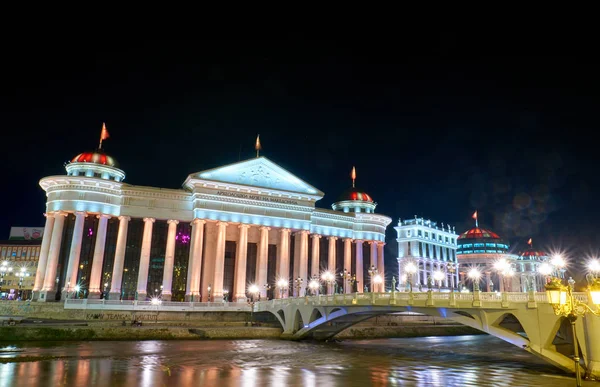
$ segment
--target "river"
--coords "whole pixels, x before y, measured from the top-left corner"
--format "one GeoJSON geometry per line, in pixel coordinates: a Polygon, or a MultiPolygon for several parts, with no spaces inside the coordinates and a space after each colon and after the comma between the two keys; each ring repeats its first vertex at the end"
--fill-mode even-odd
{"type": "MultiPolygon", "coordinates": [[[[439,337],[345,341],[340,343],[314,343],[271,340],[169,341],[110,341],[0,344],[0,386],[112,386],[211,386],[386,386],[575,386],[574,379],[522,350],[490,336],[475,336],[439,337]]],[[[594,382],[583,382],[587,386],[600,386],[594,382]]]]}

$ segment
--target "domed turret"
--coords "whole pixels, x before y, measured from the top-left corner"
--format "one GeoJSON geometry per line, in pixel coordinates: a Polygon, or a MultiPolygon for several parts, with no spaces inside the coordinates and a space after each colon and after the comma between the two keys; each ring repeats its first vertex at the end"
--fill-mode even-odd
{"type": "Polygon", "coordinates": [[[527,242],[528,248],[519,254],[519,260],[530,261],[543,261],[548,260],[548,255],[546,252],[539,250],[535,250],[532,245],[532,238],[527,242]]]}
{"type": "Polygon", "coordinates": [[[122,181],[125,177],[125,172],[118,168],[118,163],[114,158],[106,154],[102,149],[102,141],[109,137],[105,124],[103,124],[100,143],[98,149],[94,151],[80,153],[76,156],[65,166],[68,175],[73,176],[81,176],[101,178],[107,180],[122,181]]]}
{"type": "Polygon", "coordinates": [[[352,187],[342,193],[336,202],[332,204],[333,210],[337,210],[345,212],[360,212],[373,213],[377,205],[370,196],[366,192],[356,189],[355,185],[356,175],[356,170],[354,166],[351,173],[352,183],[352,187]]]}
{"type": "Polygon", "coordinates": [[[504,254],[508,252],[508,246],[499,235],[492,231],[478,227],[475,227],[462,233],[457,240],[457,255],[466,254],[504,254]]]}

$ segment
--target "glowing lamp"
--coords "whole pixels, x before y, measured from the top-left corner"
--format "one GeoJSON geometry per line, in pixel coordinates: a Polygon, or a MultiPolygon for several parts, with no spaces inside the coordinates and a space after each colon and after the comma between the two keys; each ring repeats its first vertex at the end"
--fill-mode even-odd
{"type": "Polygon", "coordinates": [[[406,264],[404,269],[408,274],[412,274],[416,273],[417,269],[415,264],[411,262],[410,262],[406,264]]]}
{"type": "Polygon", "coordinates": [[[596,305],[600,305],[600,279],[595,279],[591,286],[590,284],[589,290],[591,299],[593,304],[596,305]]]}
{"type": "Polygon", "coordinates": [[[313,279],[309,282],[309,285],[308,285],[311,290],[316,291],[319,287],[320,285],[318,281],[319,280],[313,279]]]}
{"type": "Polygon", "coordinates": [[[552,278],[545,286],[548,302],[552,305],[565,305],[567,300],[567,287],[561,283],[560,279],[556,278],[552,278]]]}
{"type": "Polygon", "coordinates": [[[251,294],[255,294],[259,293],[259,289],[257,285],[254,284],[249,286],[248,291],[251,294]]]}
{"type": "Polygon", "coordinates": [[[438,270],[434,272],[433,277],[435,281],[442,281],[444,278],[444,273],[438,270]]]}
{"type": "Polygon", "coordinates": [[[566,266],[566,262],[562,255],[558,254],[554,254],[556,255],[553,255],[550,261],[551,265],[552,265],[560,269],[564,268],[566,266]]]}
{"type": "Polygon", "coordinates": [[[543,275],[548,276],[552,273],[553,270],[551,265],[547,263],[543,263],[539,266],[538,271],[539,273],[543,275]]]}
{"type": "Polygon", "coordinates": [[[381,275],[378,274],[373,277],[373,282],[376,284],[381,284],[383,281],[383,279],[381,275]]]}
{"type": "Polygon", "coordinates": [[[593,259],[589,261],[587,265],[589,271],[593,273],[600,273],[600,260],[596,259],[593,259]]]}
{"type": "Polygon", "coordinates": [[[285,279],[281,279],[277,281],[277,287],[281,289],[287,288],[288,286],[288,281],[285,280],[285,279]]]}

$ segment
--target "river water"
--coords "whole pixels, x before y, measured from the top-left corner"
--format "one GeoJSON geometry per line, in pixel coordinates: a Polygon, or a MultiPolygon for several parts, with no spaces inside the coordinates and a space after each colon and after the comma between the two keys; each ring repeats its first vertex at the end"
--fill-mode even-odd
{"type": "MultiPolygon", "coordinates": [[[[12,345],[0,345],[0,387],[9,386],[128,386],[315,386],[562,386],[575,386],[575,380],[526,352],[493,337],[480,336],[438,337],[349,341],[338,343],[313,343],[270,340],[168,341],[20,343],[12,345]]],[[[600,383],[584,381],[584,385],[600,387],[600,383]]]]}

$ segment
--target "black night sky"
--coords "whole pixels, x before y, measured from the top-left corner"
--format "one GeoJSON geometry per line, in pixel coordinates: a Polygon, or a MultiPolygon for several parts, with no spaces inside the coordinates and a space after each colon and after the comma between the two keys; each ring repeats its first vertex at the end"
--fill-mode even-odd
{"type": "Polygon", "coordinates": [[[39,42],[30,46],[8,46],[0,103],[2,120],[3,212],[0,221],[0,239],[7,239],[10,226],[43,226],[45,196],[37,181],[44,176],[64,173],[63,164],[79,153],[96,148],[103,120],[111,135],[103,148],[120,162],[130,184],[179,188],[188,174],[253,157],[255,135],[260,132],[264,155],[327,194],[318,206],[326,208],[350,185],[350,169],[357,165],[357,186],[370,194],[378,203],[377,211],[394,218],[387,234],[386,259],[388,267],[395,264],[396,248],[394,227],[399,218],[420,216],[455,226],[458,233],[472,226],[471,214],[478,209],[481,226],[490,228],[508,239],[516,251],[524,248],[530,236],[537,248],[566,248],[573,260],[581,260],[598,249],[599,196],[597,131],[600,126],[597,61],[549,50],[545,56],[485,56],[453,39],[439,39],[427,49],[414,54],[398,45],[364,44],[331,41],[231,42],[167,42],[73,43],[39,42]]]}

